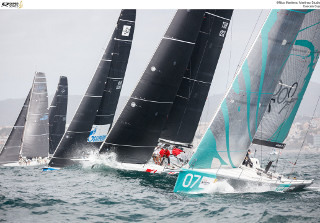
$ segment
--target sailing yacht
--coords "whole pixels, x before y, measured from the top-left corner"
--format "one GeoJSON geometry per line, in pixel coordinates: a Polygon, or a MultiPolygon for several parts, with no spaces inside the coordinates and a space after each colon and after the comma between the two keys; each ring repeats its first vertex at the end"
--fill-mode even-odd
{"type": "Polygon", "coordinates": [[[91,153],[98,152],[99,147],[107,135],[110,128],[113,122],[115,112],[118,102],[129,57],[134,33],[136,10],[122,10],[119,17],[118,21],[110,40],[97,69],[93,77],[67,130],[62,137],[48,166],[45,170],[57,169],[79,163],[81,161],[85,161],[91,153]]]}
{"type": "Polygon", "coordinates": [[[68,82],[67,77],[63,76],[61,76],[59,80],[58,86],[55,94],[52,100],[49,110],[49,154],[53,154],[65,131],[66,121],[67,108],[68,98],[68,82]]]}
{"type": "Polygon", "coordinates": [[[151,60],[148,65],[118,119],[114,125],[100,148],[100,154],[115,152],[117,161],[130,169],[135,167],[140,168],[149,161],[156,145],[158,144],[158,140],[178,91],[192,54],[201,26],[205,14],[205,10],[177,10],[177,11],[151,60]]]}
{"type": "Polygon", "coordinates": [[[46,78],[44,73],[36,72],[34,78],[32,87],[27,97],[14,126],[0,154],[0,164],[7,166],[26,166],[43,165],[47,163],[48,159],[47,159],[49,151],[49,137],[48,106],[48,100],[46,78]]]}
{"type": "Polygon", "coordinates": [[[283,147],[282,143],[288,133],[319,56],[320,40],[319,36],[320,10],[272,10],[269,15],[260,33],[232,84],[219,107],[207,131],[203,137],[197,149],[189,161],[187,168],[181,170],[175,186],[174,192],[193,193],[212,193],[220,182],[226,182],[235,189],[251,186],[266,187],[271,190],[280,192],[301,189],[312,184],[313,180],[306,180],[287,177],[281,174],[269,171],[272,164],[269,162],[266,168],[261,168],[258,158],[251,158],[252,165],[243,165],[243,161],[252,142],[260,144],[266,144],[277,147],[283,147]],[[289,84],[291,79],[295,79],[295,83],[289,84]],[[282,100],[278,99],[279,92],[282,100]],[[270,128],[266,128],[267,123],[270,128]],[[282,104],[285,99],[286,103],[282,104]]]}

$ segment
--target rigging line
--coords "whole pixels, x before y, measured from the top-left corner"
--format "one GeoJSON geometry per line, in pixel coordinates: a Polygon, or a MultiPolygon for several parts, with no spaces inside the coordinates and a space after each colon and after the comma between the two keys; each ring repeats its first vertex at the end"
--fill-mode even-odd
{"type": "Polygon", "coordinates": [[[239,69],[240,69],[240,67],[243,63],[244,57],[245,59],[244,55],[248,48],[249,43],[252,38],[254,31],[255,29],[256,31],[256,27],[258,23],[258,21],[259,21],[263,11],[263,9],[262,9],[256,22],[252,31],[249,39],[248,40],[244,50],[241,57],[240,58],[240,63],[238,63],[238,65],[236,69],[235,75],[237,74],[239,69]]]}
{"type": "Polygon", "coordinates": [[[232,40],[233,26],[233,22],[231,22],[231,26],[230,37],[230,42],[231,42],[230,46],[229,57],[228,72],[227,80],[226,85],[226,89],[227,91],[228,87],[230,72],[231,63],[232,51],[232,40]]]}
{"type": "Polygon", "coordinates": [[[318,104],[320,99],[320,96],[319,96],[314,110],[313,113],[311,120],[309,121],[309,125],[306,133],[301,146],[295,162],[294,161],[290,174],[289,172],[289,176],[291,175],[297,162],[300,155],[302,149],[306,140],[307,136],[311,126],[311,124],[313,120],[315,113],[317,109],[318,104]]]}

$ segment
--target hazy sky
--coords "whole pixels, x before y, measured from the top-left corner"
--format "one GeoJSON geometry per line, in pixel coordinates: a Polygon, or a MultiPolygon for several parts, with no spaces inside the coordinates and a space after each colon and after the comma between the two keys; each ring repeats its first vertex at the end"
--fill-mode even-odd
{"type": "MultiPolygon", "coordinates": [[[[48,93],[53,96],[60,75],[66,75],[69,80],[69,95],[83,95],[96,69],[115,26],[120,10],[0,10],[0,17],[0,100],[12,98],[25,98],[31,86],[35,70],[47,73],[48,93]]],[[[176,10],[137,10],[136,26],[132,48],[122,92],[123,96],[129,96],[143,72],[160,41],[176,10]]],[[[217,93],[223,93],[226,89],[227,83],[231,81],[249,38],[253,41],[269,10],[235,10],[221,57],[216,72],[210,94],[217,93]],[[252,35],[253,29],[257,22],[257,28],[252,35]],[[260,21],[258,19],[261,12],[260,21]]],[[[320,82],[319,66],[317,66],[311,81],[320,82]]]]}

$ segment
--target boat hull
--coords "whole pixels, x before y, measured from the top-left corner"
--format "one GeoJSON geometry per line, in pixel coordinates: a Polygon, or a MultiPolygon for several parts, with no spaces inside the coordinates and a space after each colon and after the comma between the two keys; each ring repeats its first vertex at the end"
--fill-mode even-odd
{"type": "Polygon", "coordinates": [[[264,173],[262,170],[244,167],[238,167],[240,168],[226,169],[182,169],[179,174],[175,187],[174,192],[178,192],[195,194],[202,193],[212,193],[221,191],[221,187],[218,185],[223,183],[224,187],[228,187],[232,188],[229,192],[243,192],[270,191],[283,192],[300,190],[312,184],[314,180],[304,180],[290,179],[276,173],[264,173]]]}
{"type": "Polygon", "coordinates": [[[39,161],[20,162],[15,162],[3,164],[1,165],[4,166],[14,167],[21,166],[25,167],[32,166],[43,166],[48,164],[48,160],[46,159],[39,161]]]}

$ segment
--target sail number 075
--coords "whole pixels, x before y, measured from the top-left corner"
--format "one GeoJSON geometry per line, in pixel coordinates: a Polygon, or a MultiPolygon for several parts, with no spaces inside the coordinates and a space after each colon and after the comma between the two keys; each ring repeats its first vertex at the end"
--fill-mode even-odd
{"type": "Polygon", "coordinates": [[[201,175],[194,175],[190,173],[186,175],[183,181],[182,186],[186,188],[188,187],[193,188],[201,178],[201,175]],[[195,178],[196,178],[195,182],[192,183],[194,177],[195,178]]]}

